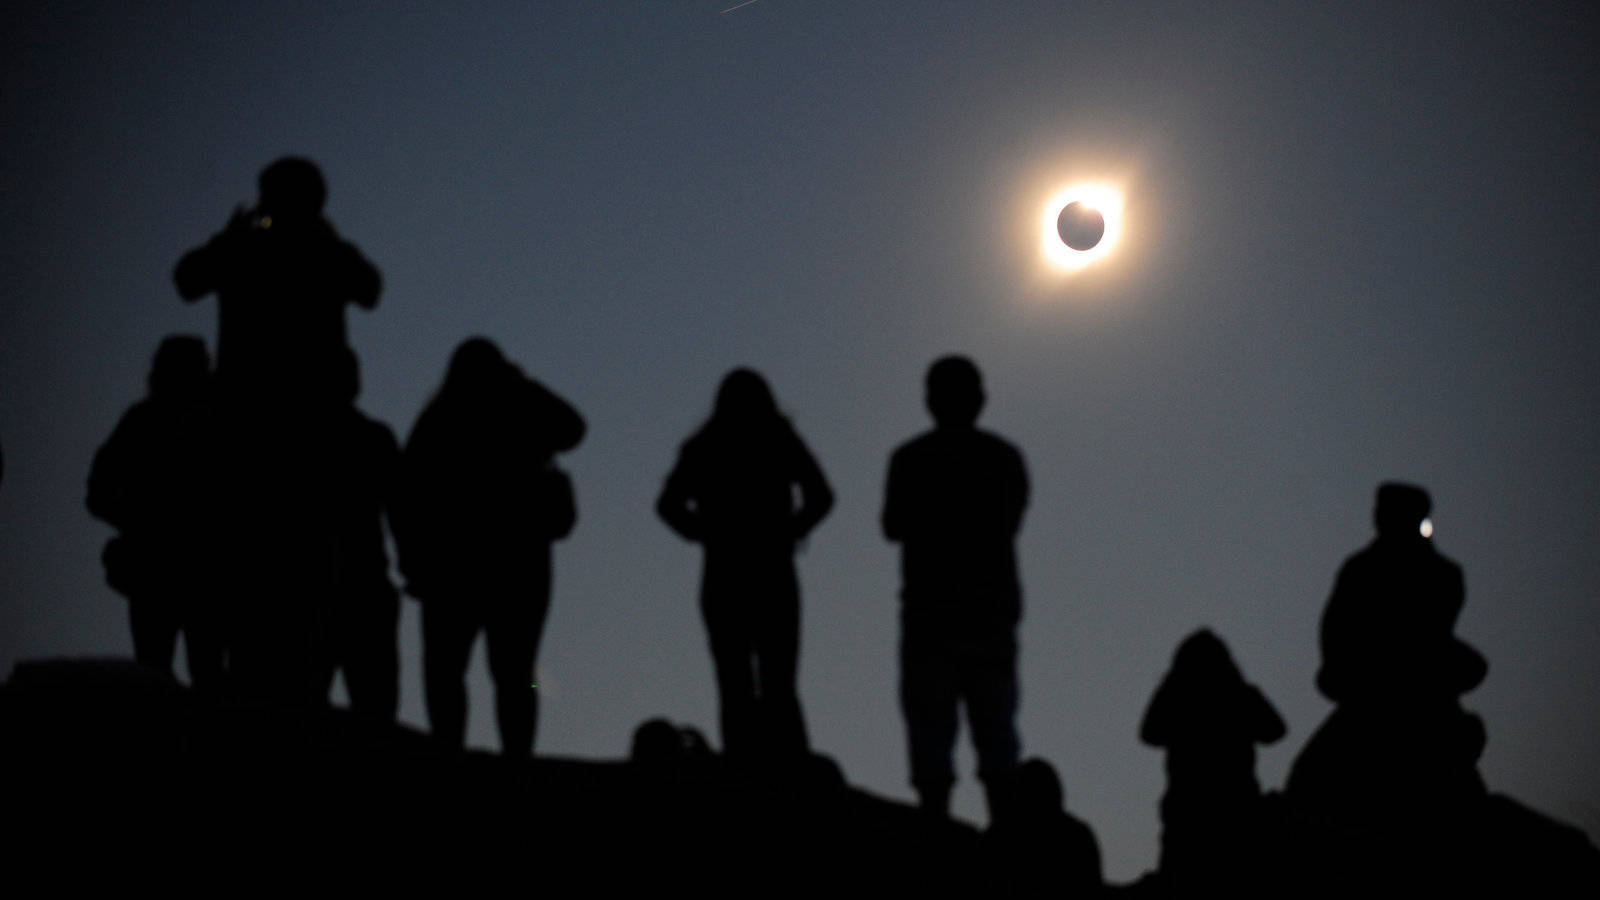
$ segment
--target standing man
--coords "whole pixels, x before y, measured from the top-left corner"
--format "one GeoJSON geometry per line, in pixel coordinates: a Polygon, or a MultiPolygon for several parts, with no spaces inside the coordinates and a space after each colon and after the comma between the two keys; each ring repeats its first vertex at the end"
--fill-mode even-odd
{"type": "Polygon", "coordinates": [[[1029,488],[1023,458],[1016,446],[974,425],[985,400],[980,372],[968,358],[947,355],[932,364],[926,378],[926,404],[936,427],[899,447],[891,457],[882,522],[886,538],[902,546],[901,702],[907,724],[912,783],[926,812],[945,817],[955,776],[953,762],[958,703],[964,703],[992,820],[995,816],[996,793],[1017,763],[1021,750],[1014,720],[1018,706],[1016,628],[1020,618],[1021,600],[1014,546],[1029,488]]]}
{"type": "Polygon", "coordinates": [[[325,609],[316,586],[329,584],[329,549],[314,524],[335,521],[328,495],[318,487],[330,462],[326,448],[339,442],[349,399],[346,386],[350,361],[345,306],[375,307],[382,287],[378,270],[322,215],[328,188],[316,164],[300,157],[284,157],[267,166],[258,176],[259,200],[254,208],[236,210],[223,230],[179,259],[172,276],[179,294],[190,303],[215,293],[217,300],[216,391],[218,534],[229,680],[234,688],[253,696],[296,705],[323,703],[327,690],[320,671],[325,654],[325,609]]]}
{"type": "Polygon", "coordinates": [[[306,158],[284,157],[267,166],[259,175],[259,200],[255,209],[237,209],[223,230],[179,260],[174,273],[176,288],[185,301],[193,302],[213,292],[218,296],[217,374],[223,390],[234,398],[267,399],[294,404],[310,398],[330,397],[337,403],[347,340],[344,307],[351,303],[369,310],[377,305],[382,281],[377,269],[350,243],[342,239],[322,213],[328,190],[318,167],[306,158]]]}

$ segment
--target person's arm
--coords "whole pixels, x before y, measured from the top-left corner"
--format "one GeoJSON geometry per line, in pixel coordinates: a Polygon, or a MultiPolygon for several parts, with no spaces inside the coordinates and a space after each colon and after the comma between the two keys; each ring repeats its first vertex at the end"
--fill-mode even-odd
{"type": "Polygon", "coordinates": [[[656,512],[670,528],[681,537],[692,542],[701,542],[704,536],[702,523],[694,502],[693,491],[689,474],[689,454],[686,450],[681,452],[678,462],[668,476],[656,505],[656,512]]]}
{"type": "Polygon", "coordinates": [[[1169,685],[1170,675],[1161,683],[1147,708],[1140,727],[1140,741],[1148,745],[1158,747],[1168,746],[1172,738],[1173,720],[1178,711],[1174,709],[1173,688],[1169,685]]]}
{"type": "Polygon", "coordinates": [[[1246,685],[1249,696],[1249,702],[1252,707],[1251,720],[1253,731],[1252,738],[1255,743],[1271,745],[1286,735],[1286,725],[1279,714],[1261,691],[1255,685],[1246,685]]]}
{"type": "Polygon", "coordinates": [[[532,421],[538,424],[540,438],[551,453],[564,452],[577,446],[586,435],[586,422],[574,407],[535,380],[519,374],[525,383],[526,412],[532,421]]]}
{"type": "Polygon", "coordinates": [[[890,542],[901,543],[905,537],[904,464],[899,451],[891,456],[886,483],[884,504],[881,516],[881,524],[884,535],[890,542]]]}
{"type": "Polygon", "coordinates": [[[227,233],[223,232],[205,244],[186,253],[178,262],[173,273],[174,283],[181,298],[186,302],[194,302],[220,288],[227,233]]]}
{"type": "Polygon", "coordinates": [[[1029,482],[1023,456],[1015,448],[1011,448],[1011,471],[1008,480],[1005,509],[1008,533],[1014,535],[1019,532],[1029,496],[1029,482]]]}
{"type": "Polygon", "coordinates": [[[1345,698],[1349,686],[1347,669],[1351,656],[1357,649],[1351,633],[1352,625],[1348,623],[1351,587],[1351,563],[1347,561],[1339,570],[1319,624],[1319,646],[1321,661],[1315,680],[1318,690],[1331,700],[1338,702],[1345,698]]]}
{"type": "Polygon", "coordinates": [[[377,305],[382,288],[382,278],[376,267],[362,255],[353,244],[340,240],[336,277],[338,281],[340,295],[364,309],[372,309],[377,305]]]}
{"type": "Polygon", "coordinates": [[[835,498],[830,486],[811,452],[796,435],[795,442],[798,470],[796,474],[800,493],[801,504],[794,517],[794,537],[796,541],[803,540],[832,509],[835,498]]]}
{"type": "Polygon", "coordinates": [[[190,251],[181,258],[174,269],[173,279],[180,296],[187,302],[193,302],[218,289],[222,283],[223,273],[228,267],[233,248],[239,234],[248,229],[250,213],[241,205],[232,213],[226,226],[205,244],[190,251]]]}
{"type": "MultiPolygon", "coordinates": [[[[378,471],[374,473],[378,496],[386,519],[392,519],[392,511],[400,480],[402,454],[393,431],[388,425],[374,420],[374,446],[378,471]]],[[[391,533],[393,528],[391,521],[391,533]]]]}
{"type": "Polygon", "coordinates": [[[90,514],[120,530],[127,528],[129,516],[128,490],[133,476],[128,470],[127,460],[130,452],[129,432],[136,427],[137,414],[132,410],[123,417],[108,439],[97,451],[93,459],[87,485],[86,505],[90,514]]]}
{"type": "Polygon", "coordinates": [[[430,404],[422,413],[394,461],[394,469],[386,497],[387,516],[395,547],[397,567],[406,582],[405,590],[415,596],[427,595],[434,586],[440,529],[449,527],[445,513],[436,501],[436,485],[433,473],[441,469],[431,438],[435,435],[436,408],[430,404]]]}

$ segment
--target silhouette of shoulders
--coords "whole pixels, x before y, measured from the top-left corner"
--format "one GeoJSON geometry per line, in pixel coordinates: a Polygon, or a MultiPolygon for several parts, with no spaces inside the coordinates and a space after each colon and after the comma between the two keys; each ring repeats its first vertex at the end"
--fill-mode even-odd
{"type": "Polygon", "coordinates": [[[909,612],[961,607],[989,622],[1016,622],[1020,616],[1021,593],[1014,546],[1027,502],[1028,480],[1021,452],[1006,440],[977,428],[936,428],[897,448],[891,459],[881,523],[885,536],[902,545],[902,597],[909,612]]]}
{"type": "Polygon", "coordinates": [[[1460,566],[1436,550],[1431,540],[1417,536],[1380,536],[1342,563],[1321,620],[1320,637],[1323,665],[1318,675],[1318,688],[1334,701],[1409,694],[1412,688],[1452,696],[1474,688],[1487,672],[1479,656],[1454,638],[1453,630],[1465,600],[1464,578],[1460,566]]]}
{"type": "Polygon", "coordinates": [[[891,457],[889,486],[883,524],[885,534],[892,540],[917,540],[949,535],[990,534],[1009,538],[1019,530],[1029,488],[1022,454],[1013,444],[993,433],[977,428],[934,428],[899,446],[891,457]]]}
{"type": "Polygon", "coordinates": [[[1203,629],[1186,638],[1175,655],[1173,666],[1158,688],[1147,709],[1140,730],[1140,739],[1146,744],[1167,749],[1167,771],[1174,790],[1191,790],[1200,786],[1209,791],[1239,788],[1250,794],[1256,793],[1254,744],[1273,744],[1285,735],[1287,726],[1258,687],[1245,681],[1223,642],[1211,632],[1203,629]]]}
{"type": "Polygon", "coordinates": [[[657,512],[674,531],[687,540],[710,544],[763,544],[784,549],[806,536],[829,512],[835,499],[821,468],[788,419],[781,414],[763,377],[752,369],[739,368],[726,375],[719,389],[712,417],[684,442],[657,503],[657,512]],[[795,503],[795,487],[800,491],[799,508],[795,503]]]}
{"type": "Polygon", "coordinates": [[[766,432],[746,441],[733,440],[725,433],[705,429],[684,441],[678,461],[667,480],[658,509],[679,534],[691,540],[749,540],[768,535],[787,541],[805,534],[815,522],[792,528],[794,486],[798,484],[808,507],[808,516],[820,521],[832,503],[832,492],[814,456],[787,421],[778,419],[768,425],[766,432]],[[693,505],[693,524],[674,512],[693,505]]]}
{"type": "Polygon", "coordinates": [[[383,285],[378,271],[352,243],[341,238],[322,212],[327,192],[320,170],[308,160],[288,156],[269,165],[259,176],[260,202],[254,209],[237,209],[220,232],[179,259],[172,275],[182,299],[191,303],[215,292],[218,300],[217,369],[229,389],[280,397],[319,392],[322,382],[333,378],[348,340],[343,308],[350,303],[369,310],[376,305],[383,285]]]}

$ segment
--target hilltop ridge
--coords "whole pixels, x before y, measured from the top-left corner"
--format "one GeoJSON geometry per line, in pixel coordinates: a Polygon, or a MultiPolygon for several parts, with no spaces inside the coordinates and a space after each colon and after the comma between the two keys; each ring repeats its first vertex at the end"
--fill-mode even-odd
{"type": "MultiPolygon", "coordinates": [[[[781,770],[741,771],[715,756],[669,764],[548,758],[516,763],[482,752],[450,752],[406,725],[370,726],[337,709],[291,710],[203,696],[125,659],[20,662],[0,691],[0,764],[8,775],[9,818],[22,826],[10,843],[14,870],[70,880],[227,890],[314,885],[338,890],[411,889],[423,884],[457,886],[582,884],[604,894],[686,890],[701,896],[881,892],[939,896],[1018,891],[988,865],[983,835],[965,822],[932,819],[913,808],[851,787],[831,759],[815,755],[781,770]]],[[[1260,868],[1240,874],[1237,895],[1292,892],[1331,897],[1355,886],[1569,892],[1600,885],[1600,853],[1582,832],[1492,793],[1440,833],[1436,817],[1384,829],[1336,828],[1269,795],[1278,829],[1255,853],[1260,868]]],[[[1150,897],[1182,893],[1154,872],[1137,882],[1107,890],[1150,897]]]]}

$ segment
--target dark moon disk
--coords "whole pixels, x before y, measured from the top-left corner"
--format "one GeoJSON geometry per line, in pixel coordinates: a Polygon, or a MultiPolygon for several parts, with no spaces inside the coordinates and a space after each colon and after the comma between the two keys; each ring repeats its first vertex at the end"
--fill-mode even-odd
{"type": "Polygon", "coordinates": [[[1074,201],[1063,208],[1058,216],[1057,229],[1061,240],[1070,248],[1080,251],[1089,250],[1098,244],[1105,232],[1105,221],[1100,212],[1078,201],[1074,201]]]}

